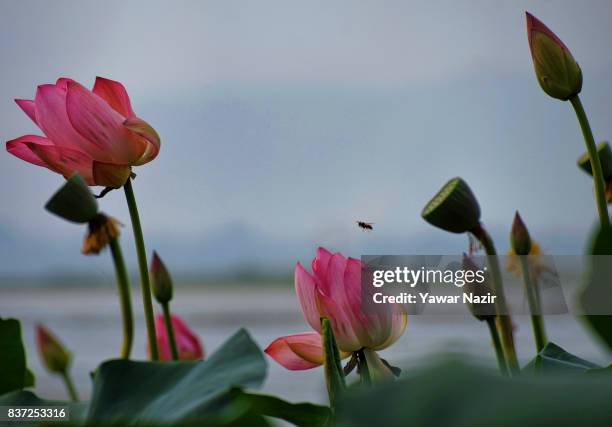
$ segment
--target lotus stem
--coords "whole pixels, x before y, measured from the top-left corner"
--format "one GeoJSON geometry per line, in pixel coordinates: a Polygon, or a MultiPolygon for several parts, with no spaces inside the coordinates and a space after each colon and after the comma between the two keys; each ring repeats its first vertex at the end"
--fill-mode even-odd
{"type": "Polygon", "coordinates": [[[68,370],[64,370],[61,374],[70,398],[73,402],[78,402],[79,400],[78,395],[71,378],[69,373],[68,370]]]}
{"type": "Polygon", "coordinates": [[[361,383],[365,385],[371,385],[372,381],[368,365],[363,349],[356,351],[357,356],[358,370],[359,376],[360,374],[361,383]]]}
{"type": "Polygon", "coordinates": [[[129,280],[122,252],[121,247],[117,238],[110,240],[109,244],[116,273],[116,278],[119,296],[122,315],[123,331],[123,339],[121,351],[121,358],[126,359],[130,357],[133,340],[133,335],[134,327],[129,280]]]}
{"type": "Polygon", "coordinates": [[[521,265],[527,298],[531,315],[531,320],[535,341],[537,353],[541,352],[547,343],[547,339],[544,324],[543,317],[541,314],[541,310],[538,285],[534,283],[529,272],[529,264],[526,256],[519,256],[521,263],[521,265]]]}
{"type": "Polygon", "coordinates": [[[170,302],[166,302],[161,304],[162,306],[165,325],[170,345],[171,350],[172,358],[175,362],[179,360],[179,355],[176,343],[174,331],[170,314],[169,303],[170,302]]]}
{"type": "Polygon", "coordinates": [[[507,305],[504,292],[500,266],[493,240],[482,224],[480,224],[471,231],[476,236],[483,246],[487,254],[488,265],[491,271],[494,295],[496,295],[495,304],[497,314],[496,319],[497,326],[500,334],[508,369],[510,374],[514,375],[519,373],[519,367],[514,342],[512,327],[512,322],[507,305]]]}
{"type": "Polygon", "coordinates": [[[580,125],[590,160],[594,184],[597,211],[598,211],[601,227],[606,228],[610,226],[610,221],[607,208],[607,204],[605,196],[605,182],[598,152],[587,116],[579,97],[577,94],[569,98],[574,109],[580,125]]]}
{"type": "Polygon", "coordinates": [[[132,224],[139,267],[141,283],[141,289],[143,301],[145,318],[151,359],[155,361],[159,360],[159,356],[156,338],[155,324],[151,293],[151,288],[148,269],[148,265],[142,230],[136,202],[130,178],[129,177],[124,186],[124,189],[129,210],[132,224]]]}
{"type": "Polygon", "coordinates": [[[499,369],[502,375],[507,376],[509,375],[508,368],[503,349],[498,330],[497,330],[494,317],[486,318],[486,322],[488,326],[493,343],[497,359],[499,369]]]}

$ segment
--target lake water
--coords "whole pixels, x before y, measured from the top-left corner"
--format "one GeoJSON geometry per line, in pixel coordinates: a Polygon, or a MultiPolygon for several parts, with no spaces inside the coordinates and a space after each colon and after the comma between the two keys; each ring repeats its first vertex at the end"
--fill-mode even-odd
{"type": "MultiPolygon", "coordinates": [[[[39,361],[35,346],[34,329],[35,322],[42,322],[58,335],[74,354],[72,373],[81,397],[89,397],[91,390],[89,374],[102,360],[115,357],[119,353],[121,325],[115,289],[0,289],[0,317],[16,317],[21,320],[29,358],[28,362],[37,377],[36,392],[43,397],[65,399],[65,390],[60,379],[45,372],[39,361]]],[[[183,317],[200,337],[208,354],[215,351],[239,327],[246,327],[262,348],[277,336],[310,330],[302,317],[298,302],[292,289],[253,286],[223,287],[178,288],[172,310],[183,317]]],[[[495,361],[486,326],[470,316],[443,316],[422,315],[410,317],[406,333],[394,346],[382,352],[383,356],[393,364],[408,369],[442,353],[464,353],[495,366],[495,361]]],[[[326,402],[326,395],[321,368],[305,371],[287,371],[266,356],[269,363],[269,373],[263,391],[285,395],[288,400],[326,402]]],[[[580,322],[568,315],[546,316],[546,323],[549,339],[577,355],[599,363],[609,363],[609,357],[580,322]]],[[[528,316],[515,316],[517,350],[523,363],[532,358],[534,347],[528,316]]],[[[146,358],[146,337],[139,293],[134,289],[133,299],[136,316],[136,333],[133,351],[133,358],[146,358]]]]}

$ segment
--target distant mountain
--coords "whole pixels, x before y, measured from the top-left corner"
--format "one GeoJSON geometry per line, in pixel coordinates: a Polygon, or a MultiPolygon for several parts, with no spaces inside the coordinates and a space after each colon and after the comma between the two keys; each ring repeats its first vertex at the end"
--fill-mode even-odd
{"type": "MultiPolygon", "coordinates": [[[[170,235],[151,235],[146,243],[149,251],[157,250],[175,274],[195,274],[218,275],[235,274],[238,270],[271,274],[290,275],[297,260],[308,264],[319,244],[352,256],[364,254],[447,254],[460,253],[466,250],[467,240],[465,236],[449,234],[432,228],[429,232],[420,234],[387,236],[372,232],[363,232],[356,229],[355,238],[339,247],[337,242],[315,241],[306,237],[299,239],[285,239],[271,237],[241,223],[230,223],[219,226],[211,232],[180,239],[170,235]]],[[[55,276],[90,273],[112,278],[112,267],[109,257],[104,255],[88,257],[79,254],[80,242],[72,238],[56,241],[17,237],[5,227],[0,227],[0,277],[55,276]]],[[[542,233],[538,240],[548,254],[581,254],[585,245],[585,238],[575,233],[553,231],[542,233]]],[[[136,272],[136,262],[130,232],[124,232],[122,242],[126,259],[131,271],[136,272]]],[[[502,255],[507,249],[507,231],[493,228],[492,233],[502,255]]]]}

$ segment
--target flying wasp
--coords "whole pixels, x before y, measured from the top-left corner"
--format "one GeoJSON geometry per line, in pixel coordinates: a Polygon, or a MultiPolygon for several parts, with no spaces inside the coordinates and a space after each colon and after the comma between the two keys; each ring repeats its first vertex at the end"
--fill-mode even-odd
{"type": "Polygon", "coordinates": [[[360,221],[355,222],[357,223],[358,227],[364,229],[362,230],[372,231],[373,229],[373,224],[375,223],[371,223],[360,221]]]}

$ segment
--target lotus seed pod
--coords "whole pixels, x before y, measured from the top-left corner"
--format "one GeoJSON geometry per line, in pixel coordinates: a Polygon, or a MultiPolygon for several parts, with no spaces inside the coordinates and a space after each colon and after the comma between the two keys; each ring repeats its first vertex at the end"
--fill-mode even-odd
{"type": "Polygon", "coordinates": [[[427,204],[422,212],[422,216],[426,221],[435,226],[444,230],[455,233],[462,233],[471,231],[478,226],[480,219],[480,208],[478,202],[467,183],[461,177],[455,177],[446,183],[441,189],[427,204]]]}
{"type": "Polygon", "coordinates": [[[66,182],[51,198],[45,206],[48,211],[66,220],[77,223],[87,223],[94,219],[98,213],[98,206],[97,202],[83,178],[78,173],[74,173],[66,182]]]}
{"type": "MultiPolygon", "coordinates": [[[[604,177],[606,181],[612,180],[612,151],[607,141],[603,141],[597,145],[597,150],[600,160],[604,177]]],[[[580,168],[590,175],[592,175],[592,171],[589,153],[585,153],[578,159],[577,163],[580,168]]]]}

